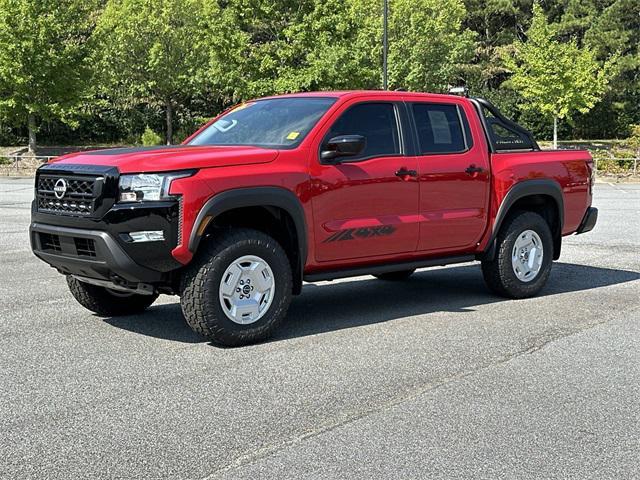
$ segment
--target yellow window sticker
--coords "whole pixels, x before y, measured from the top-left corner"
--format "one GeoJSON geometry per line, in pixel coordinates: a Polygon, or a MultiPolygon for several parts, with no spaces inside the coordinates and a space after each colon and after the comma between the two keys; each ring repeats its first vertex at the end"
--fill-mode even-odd
{"type": "Polygon", "coordinates": [[[300,132],[294,131],[293,131],[289,133],[286,138],[289,140],[295,140],[300,134],[300,132]]]}

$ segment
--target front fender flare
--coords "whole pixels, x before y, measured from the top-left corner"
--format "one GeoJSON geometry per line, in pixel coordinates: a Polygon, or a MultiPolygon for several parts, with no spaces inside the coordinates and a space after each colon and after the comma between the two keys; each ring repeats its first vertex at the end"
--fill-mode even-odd
{"type": "Polygon", "coordinates": [[[198,234],[199,229],[206,217],[215,217],[227,211],[238,208],[262,206],[280,208],[288,213],[292,219],[295,227],[298,243],[299,272],[300,278],[307,258],[308,247],[307,238],[307,229],[304,210],[298,197],[291,191],[281,187],[250,187],[229,190],[216,194],[207,201],[200,210],[193,225],[190,235],[188,247],[193,254],[197,251],[201,238],[198,234]]]}

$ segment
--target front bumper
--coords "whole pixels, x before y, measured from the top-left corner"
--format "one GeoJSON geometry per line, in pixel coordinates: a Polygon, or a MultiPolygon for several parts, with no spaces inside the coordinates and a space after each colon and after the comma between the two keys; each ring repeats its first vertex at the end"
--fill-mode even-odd
{"type": "Polygon", "coordinates": [[[35,255],[64,274],[106,281],[125,287],[131,287],[141,283],[157,285],[170,284],[171,272],[183,266],[170,254],[180,240],[179,236],[180,206],[178,200],[135,205],[114,205],[101,219],[92,219],[39,213],[34,202],[30,232],[31,247],[35,255]],[[163,230],[165,239],[161,241],[134,243],[127,234],[132,231],[163,230]]]}
{"type": "Polygon", "coordinates": [[[597,221],[598,216],[598,212],[597,208],[589,207],[586,212],[581,223],[576,232],[576,234],[586,233],[590,231],[594,228],[597,221]]]}

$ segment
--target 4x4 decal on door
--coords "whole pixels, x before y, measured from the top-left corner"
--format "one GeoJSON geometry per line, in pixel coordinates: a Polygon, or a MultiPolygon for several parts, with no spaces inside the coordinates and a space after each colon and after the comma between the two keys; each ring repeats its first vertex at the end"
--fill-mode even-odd
{"type": "Polygon", "coordinates": [[[335,233],[326,239],[325,239],[323,243],[328,243],[338,241],[350,240],[392,235],[397,230],[393,225],[384,225],[383,226],[356,228],[341,230],[335,233]]]}

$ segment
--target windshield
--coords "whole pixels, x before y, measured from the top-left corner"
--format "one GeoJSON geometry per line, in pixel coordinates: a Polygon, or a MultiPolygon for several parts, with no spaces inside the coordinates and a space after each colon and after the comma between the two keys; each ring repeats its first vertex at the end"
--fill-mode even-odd
{"type": "Polygon", "coordinates": [[[334,102],[337,98],[323,97],[296,97],[261,100],[242,104],[221,117],[190,141],[188,145],[245,145],[274,148],[293,148],[299,144],[334,102]]]}

